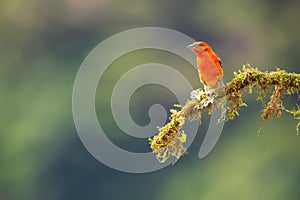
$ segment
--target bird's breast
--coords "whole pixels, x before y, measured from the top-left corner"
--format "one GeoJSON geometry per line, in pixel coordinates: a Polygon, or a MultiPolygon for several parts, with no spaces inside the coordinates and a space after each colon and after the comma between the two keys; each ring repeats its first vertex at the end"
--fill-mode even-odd
{"type": "Polygon", "coordinates": [[[212,86],[215,86],[218,81],[222,79],[222,74],[220,70],[217,65],[220,63],[215,63],[215,62],[208,53],[207,54],[203,54],[197,58],[197,63],[199,71],[200,78],[202,82],[206,83],[212,86]]]}

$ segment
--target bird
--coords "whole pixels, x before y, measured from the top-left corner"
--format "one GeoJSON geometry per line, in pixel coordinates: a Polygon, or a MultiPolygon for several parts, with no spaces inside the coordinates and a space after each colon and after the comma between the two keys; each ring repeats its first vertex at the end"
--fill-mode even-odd
{"type": "Polygon", "coordinates": [[[207,43],[202,41],[198,41],[191,44],[186,47],[189,48],[196,54],[197,58],[198,73],[200,80],[204,86],[205,91],[208,91],[213,92],[211,91],[217,88],[223,87],[225,87],[222,78],[223,80],[223,70],[221,62],[221,60],[218,56],[213,50],[207,43]]]}

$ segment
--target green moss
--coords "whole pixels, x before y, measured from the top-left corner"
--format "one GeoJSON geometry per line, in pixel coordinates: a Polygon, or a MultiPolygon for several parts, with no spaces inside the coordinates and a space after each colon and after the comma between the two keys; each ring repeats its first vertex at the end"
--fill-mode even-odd
{"type": "Polygon", "coordinates": [[[165,162],[170,156],[175,156],[178,160],[186,151],[182,145],[186,140],[186,135],[181,129],[186,119],[191,120],[199,120],[200,124],[202,113],[206,111],[210,114],[217,107],[221,108],[222,112],[221,120],[231,120],[238,116],[238,111],[242,106],[246,106],[242,98],[244,92],[244,88],[248,87],[248,91],[251,95],[254,87],[257,92],[257,100],[261,101],[263,110],[262,111],[262,124],[258,132],[260,132],[263,127],[266,120],[273,118],[280,119],[282,111],[292,114],[298,121],[296,126],[297,134],[299,133],[300,123],[300,110],[299,106],[294,110],[288,110],[284,108],[282,99],[284,95],[297,94],[299,99],[298,92],[300,88],[300,74],[294,73],[288,73],[284,70],[278,68],[274,71],[268,72],[269,71],[263,72],[247,64],[243,66],[243,69],[233,73],[235,77],[224,87],[214,88],[214,90],[207,92],[201,89],[194,90],[191,94],[191,99],[187,101],[184,106],[176,105],[177,108],[181,108],[181,110],[171,110],[171,121],[161,128],[159,128],[158,134],[149,139],[151,148],[161,162],[165,162]],[[265,100],[269,97],[268,101],[265,100]]]}

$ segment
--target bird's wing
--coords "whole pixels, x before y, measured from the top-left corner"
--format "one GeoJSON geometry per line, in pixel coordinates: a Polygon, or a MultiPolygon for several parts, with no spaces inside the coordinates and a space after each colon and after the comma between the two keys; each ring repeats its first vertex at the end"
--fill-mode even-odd
{"type": "Polygon", "coordinates": [[[221,67],[222,67],[222,62],[220,58],[218,56],[218,60],[221,67]]]}

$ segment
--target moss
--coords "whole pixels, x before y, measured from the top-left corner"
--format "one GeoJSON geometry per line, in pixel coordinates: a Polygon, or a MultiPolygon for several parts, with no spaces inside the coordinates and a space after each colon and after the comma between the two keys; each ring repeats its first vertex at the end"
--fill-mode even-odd
{"type": "Polygon", "coordinates": [[[186,151],[182,144],[186,141],[186,136],[184,132],[185,131],[180,131],[180,130],[183,125],[185,121],[185,117],[181,115],[181,111],[176,111],[178,110],[171,109],[171,121],[161,128],[159,128],[159,133],[153,137],[153,139],[149,138],[149,139],[153,152],[157,154],[157,158],[160,162],[164,162],[171,156],[175,156],[178,160],[186,151]]]}
{"type": "Polygon", "coordinates": [[[282,99],[284,95],[297,94],[299,99],[298,92],[300,88],[300,74],[294,73],[288,73],[284,70],[278,68],[274,71],[268,72],[269,71],[263,72],[247,64],[243,68],[237,72],[234,72],[234,78],[230,82],[226,84],[225,88],[221,87],[217,88],[209,92],[199,89],[192,91],[190,100],[188,100],[184,106],[176,105],[177,108],[181,108],[181,110],[171,110],[172,113],[170,122],[158,130],[158,134],[149,139],[151,148],[161,162],[165,162],[170,156],[175,156],[178,160],[186,151],[182,143],[184,143],[186,135],[181,129],[186,120],[199,120],[200,124],[202,113],[206,111],[210,114],[217,107],[222,108],[222,115],[220,120],[232,120],[238,115],[238,111],[242,106],[246,106],[242,98],[244,92],[244,88],[248,87],[248,91],[251,95],[254,87],[257,92],[257,100],[261,101],[263,109],[262,112],[262,125],[258,131],[260,132],[263,127],[266,120],[273,118],[280,119],[282,111],[292,114],[298,121],[296,126],[297,134],[299,133],[300,123],[300,109],[297,105],[297,109],[293,110],[288,110],[284,108],[282,99]],[[268,101],[265,100],[269,97],[268,101]]]}

